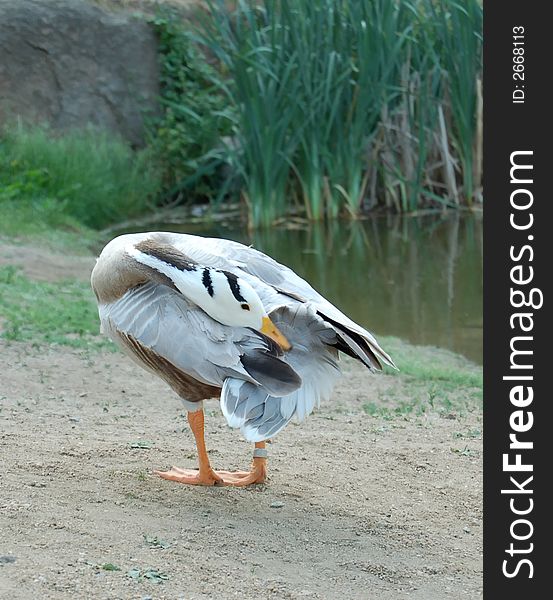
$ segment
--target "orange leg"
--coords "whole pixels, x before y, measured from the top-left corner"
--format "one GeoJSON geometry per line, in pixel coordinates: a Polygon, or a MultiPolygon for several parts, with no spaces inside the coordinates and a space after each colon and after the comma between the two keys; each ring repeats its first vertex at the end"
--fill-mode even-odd
{"type": "Polygon", "coordinates": [[[205,444],[204,433],[204,414],[203,409],[195,412],[188,412],[188,421],[195,438],[198,454],[199,470],[183,469],[175,467],[168,471],[154,471],[154,473],[165,479],[193,485],[219,485],[223,484],[223,480],[213,470],[210,463],[205,444]]]}
{"type": "Polygon", "coordinates": [[[191,485],[224,485],[241,487],[254,483],[264,483],[266,476],[266,457],[265,442],[259,442],[255,444],[254,457],[251,470],[247,472],[232,472],[224,471],[216,472],[211,467],[205,444],[204,433],[204,412],[200,411],[188,413],[188,420],[196,442],[199,464],[199,470],[183,469],[174,466],[168,471],[154,471],[154,473],[165,479],[191,485]]]}
{"type": "Polygon", "coordinates": [[[237,487],[241,487],[256,483],[264,483],[267,475],[267,453],[265,447],[265,442],[255,442],[254,455],[250,471],[245,472],[243,471],[238,472],[218,471],[217,473],[225,479],[225,485],[231,485],[237,487]]]}

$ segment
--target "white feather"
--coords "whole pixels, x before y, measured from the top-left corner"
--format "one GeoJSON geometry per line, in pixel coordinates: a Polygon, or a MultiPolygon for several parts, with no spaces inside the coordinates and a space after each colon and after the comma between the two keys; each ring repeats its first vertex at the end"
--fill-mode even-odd
{"type": "Polygon", "coordinates": [[[286,360],[302,379],[302,387],[283,397],[272,396],[257,387],[235,378],[230,378],[226,380],[221,393],[221,409],[230,427],[239,428],[248,441],[262,441],[275,435],[294,417],[300,421],[304,420],[320,402],[329,399],[340,373],[335,350],[328,344],[336,340],[336,333],[307,305],[298,305],[294,308],[283,307],[271,313],[272,320],[292,344],[292,348],[286,355],[286,360]]]}

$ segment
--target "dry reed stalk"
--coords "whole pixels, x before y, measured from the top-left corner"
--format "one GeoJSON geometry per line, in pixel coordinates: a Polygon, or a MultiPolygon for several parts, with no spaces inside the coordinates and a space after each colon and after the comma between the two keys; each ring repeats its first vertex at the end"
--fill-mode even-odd
{"type": "Polygon", "coordinates": [[[449,149],[447,133],[442,105],[438,107],[438,112],[440,135],[440,146],[443,158],[444,166],[444,178],[447,185],[448,193],[457,206],[459,206],[459,197],[453,165],[454,165],[449,149]]]}

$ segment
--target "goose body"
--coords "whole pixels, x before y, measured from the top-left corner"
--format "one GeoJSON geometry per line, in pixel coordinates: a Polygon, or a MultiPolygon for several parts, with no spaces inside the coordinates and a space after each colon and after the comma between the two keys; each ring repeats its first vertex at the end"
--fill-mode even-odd
{"type": "Polygon", "coordinates": [[[264,480],[266,456],[264,441],[276,435],[293,417],[303,420],[320,402],[329,398],[340,372],[338,357],[340,351],[355,357],[372,370],[381,369],[382,364],[396,366],[371,333],[352,321],[290,269],[253,248],[228,240],[164,232],[119,235],[104,248],[92,273],[91,282],[97,298],[102,331],[144,368],[161,377],[180,396],[189,412],[189,420],[198,444],[200,470],[196,472],[176,468],[159,474],[165,478],[188,483],[243,485],[264,480]],[[216,474],[208,463],[203,440],[203,400],[219,396],[222,411],[229,425],[240,430],[247,439],[256,443],[252,471],[240,474],[216,474]]]}

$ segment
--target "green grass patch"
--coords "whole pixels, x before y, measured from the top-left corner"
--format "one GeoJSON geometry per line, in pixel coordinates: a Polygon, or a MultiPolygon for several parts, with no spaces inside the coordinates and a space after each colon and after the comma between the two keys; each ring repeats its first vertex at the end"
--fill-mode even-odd
{"type": "Polygon", "coordinates": [[[74,280],[51,283],[32,281],[25,277],[14,266],[0,267],[0,337],[6,340],[19,341],[31,341],[37,344],[60,344],[80,348],[113,348],[111,344],[99,334],[99,322],[96,305],[91,288],[87,283],[74,280]]]}
{"type": "Polygon", "coordinates": [[[0,232],[9,235],[40,234],[55,228],[65,231],[79,232],[87,228],[101,228],[111,223],[140,214],[148,209],[160,186],[159,178],[154,172],[150,155],[147,151],[134,152],[124,141],[93,129],[73,130],[63,135],[55,135],[45,127],[18,124],[0,129],[0,232]]]}
{"type": "Polygon", "coordinates": [[[441,348],[410,345],[397,338],[385,337],[379,339],[385,349],[391,354],[400,371],[385,368],[385,374],[393,377],[396,382],[381,393],[377,399],[364,404],[363,409],[368,415],[390,418],[415,414],[422,415],[428,412],[436,412],[444,414],[462,413],[480,408],[482,403],[483,379],[482,368],[462,356],[441,348]]]}
{"type": "Polygon", "coordinates": [[[24,245],[30,243],[35,246],[57,252],[67,252],[73,255],[90,255],[91,249],[95,251],[101,246],[102,239],[98,232],[76,223],[61,229],[59,221],[52,225],[45,221],[38,219],[31,206],[27,203],[5,202],[0,202],[0,243],[2,239],[12,245],[24,245]]]}
{"type": "Polygon", "coordinates": [[[408,376],[417,381],[423,381],[430,384],[443,385],[449,384],[454,385],[481,388],[483,384],[483,375],[480,367],[462,356],[441,348],[418,346],[409,344],[397,338],[388,337],[378,339],[394,359],[399,371],[386,368],[386,372],[391,375],[408,376]]]}

